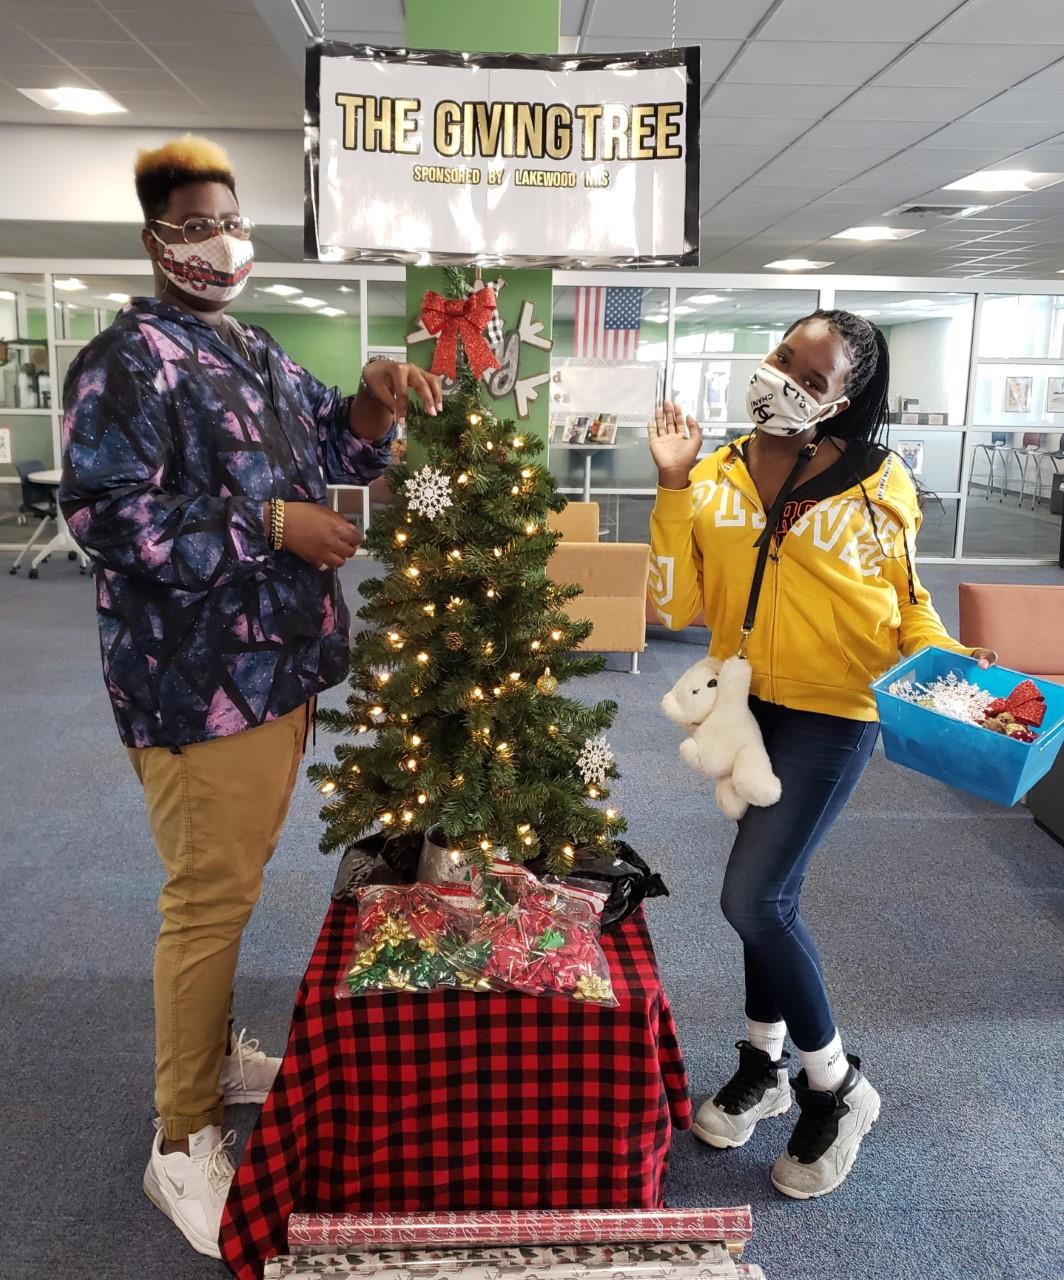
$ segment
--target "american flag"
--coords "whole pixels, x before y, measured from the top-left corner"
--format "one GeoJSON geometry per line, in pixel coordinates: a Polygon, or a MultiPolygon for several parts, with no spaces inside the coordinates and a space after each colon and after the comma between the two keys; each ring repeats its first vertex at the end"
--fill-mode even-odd
{"type": "Polygon", "coordinates": [[[640,331],[641,315],[642,289],[627,287],[581,287],[576,290],[574,354],[577,358],[617,360],[636,358],[640,331]]]}

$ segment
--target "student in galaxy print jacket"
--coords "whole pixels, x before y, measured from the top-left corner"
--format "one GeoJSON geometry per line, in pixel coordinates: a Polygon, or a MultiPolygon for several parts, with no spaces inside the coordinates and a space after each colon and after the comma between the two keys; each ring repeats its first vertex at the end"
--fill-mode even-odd
{"type": "Polygon", "coordinates": [[[220,1128],[225,1102],[264,1101],[279,1064],[231,1029],[231,996],[241,935],[261,889],[262,871],[279,839],[300,765],[315,696],[346,676],[349,618],[335,571],[356,551],[357,535],[326,503],[326,483],[367,483],[387,466],[394,426],[414,390],[431,414],[441,406],[439,381],[412,366],[382,360],[366,366],[357,396],[345,397],[296,365],[266,332],[232,322],[224,308],[240,293],[252,266],[251,224],[241,215],[226,153],[204,139],[186,137],[138,158],[135,183],[146,219],[142,239],[154,266],[156,297],[136,299],[74,360],[64,390],[65,458],[60,500],[74,537],[93,560],[105,678],[121,737],[144,789],[153,836],[166,873],[155,962],[157,1131],[144,1181],[145,1191],[200,1251],[218,1257],[217,1232],[231,1170],[220,1128]],[[284,501],[283,533],[278,544],[275,499],[284,501]]]}

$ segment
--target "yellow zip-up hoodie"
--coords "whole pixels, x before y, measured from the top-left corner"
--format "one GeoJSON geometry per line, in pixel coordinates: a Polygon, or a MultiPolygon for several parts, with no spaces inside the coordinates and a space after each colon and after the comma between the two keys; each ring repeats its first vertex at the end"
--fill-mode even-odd
{"type": "MultiPolygon", "coordinates": [[[[752,694],[760,699],[788,707],[869,722],[879,718],[869,685],[902,658],[929,644],[967,655],[973,651],[950,638],[915,572],[911,556],[921,517],[913,482],[898,458],[888,453],[878,470],[859,483],[806,509],[771,550],[747,652],[753,671],[752,694]]],[[[766,513],[736,441],[701,461],[692,471],[690,485],[683,490],[658,489],[651,521],[651,598],[663,623],[675,631],[689,625],[703,610],[711,635],[710,655],[724,659],[738,650],[757,557],[755,544],[765,527],[766,513]]]]}

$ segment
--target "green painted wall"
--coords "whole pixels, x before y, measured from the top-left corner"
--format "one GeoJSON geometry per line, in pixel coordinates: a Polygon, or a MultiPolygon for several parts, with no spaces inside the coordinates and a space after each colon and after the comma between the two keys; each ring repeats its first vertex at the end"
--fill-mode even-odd
{"type": "Polygon", "coordinates": [[[560,31],[560,0],[442,0],[406,0],[406,38],[410,47],[527,53],[557,53],[560,31]]]}
{"type": "MultiPolygon", "coordinates": [[[[527,0],[522,4],[509,0],[406,0],[406,39],[410,47],[533,53],[556,53],[560,29],[560,0],[527,0]]],[[[521,270],[499,273],[508,281],[501,297],[500,313],[507,327],[515,323],[523,300],[533,301],[537,321],[543,324],[543,336],[551,337],[553,296],[552,273],[548,270],[521,270]]],[[[426,288],[441,291],[442,271],[429,268],[408,268],[406,284],[407,311],[412,330],[426,288]]],[[[522,423],[522,430],[545,439],[549,417],[549,384],[543,384],[530,408],[530,417],[522,423]]],[[[521,352],[520,377],[549,371],[550,353],[525,346],[521,352]]],[[[422,343],[409,349],[407,358],[425,367],[431,363],[433,343],[422,343]]],[[[494,403],[498,416],[516,418],[516,406],[512,394],[494,403]]]]}

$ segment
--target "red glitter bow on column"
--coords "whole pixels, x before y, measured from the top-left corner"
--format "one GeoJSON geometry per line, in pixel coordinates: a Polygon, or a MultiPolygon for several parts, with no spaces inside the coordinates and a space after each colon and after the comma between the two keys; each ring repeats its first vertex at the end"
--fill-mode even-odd
{"type": "Polygon", "coordinates": [[[463,349],[474,374],[478,378],[489,368],[498,368],[499,361],[483,336],[483,332],[496,308],[496,297],[491,286],[486,286],[464,299],[450,299],[432,291],[426,291],[422,302],[421,321],[430,334],[439,335],[431,368],[433,373],[443,374],[452,379],[456,378],[457,340],[461,337],[463,349]]]}

